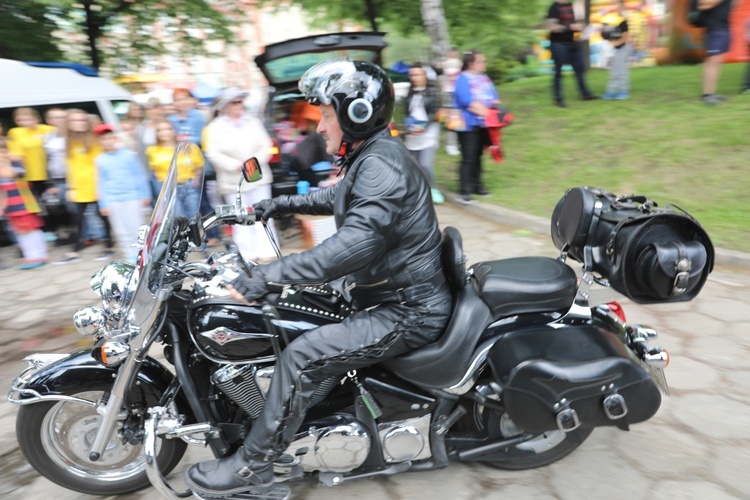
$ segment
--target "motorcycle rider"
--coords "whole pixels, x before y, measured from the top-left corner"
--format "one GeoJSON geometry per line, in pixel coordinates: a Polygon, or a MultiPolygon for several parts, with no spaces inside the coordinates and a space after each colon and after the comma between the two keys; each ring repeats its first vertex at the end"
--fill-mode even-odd
{"type": "Polygon", "coordinates": [[[394,88],[384,71],[372,63],[337,59],[318,63],[301,76],[299,88],[309,103],[320,106],[322,118],[316,131],[326,138],[327,153],[337,155],[345,175],[339,183],[304,195],[282,196],[260,202],[253,207],[264,219],[284,214],[335,215],[338,232],[310,250],[253,268],[250,274],[243,273],[228,286],[236,299],[253,301],[282,285],[307,285],[328,283],[341,277],[350,294],[355,311],[341,323],[326,324],[299,337],[285,348],[277,362],[263,411],[254,423],[241,448],[230,457],[197,463],[188,470],[185,478],[190,488],[201,496],[220,497],[244,492],[261,493],[273,487],[273,463],[287,448],[304,418],[313,393],[322,381],[405,353],[436,340],[444,330],[451,311],[451,293],[441,263],[441,237],[428,183],[402,142],[390,135],[388,128],[394,109],[394,88]]]}

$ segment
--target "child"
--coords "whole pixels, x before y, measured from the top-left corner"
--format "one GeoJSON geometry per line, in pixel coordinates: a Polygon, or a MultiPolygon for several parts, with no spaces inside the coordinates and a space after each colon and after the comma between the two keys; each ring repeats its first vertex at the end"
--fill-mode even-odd
{"type": "Polygon", "coordinates": [[[31,192],[27,181],[18,178],[25,174],[24,170],[19,163],[11,164],[7,146],[7,141],[4,137],[0,137],[0,213],[4,212],[12,230],[16,237],[24,259],[18,269],[25,270],[37,268],[44,265],[48,258],[46,241],[42,230],[43,222],[39,214],[40,208],[31,192]]]}
{"type": "Polygon", "coordinates": [[[623,100],[629,98],[629,91],[630,79],[628,61],[629,52],[628,37],[628,23],[624,16],[624,4],[623,0],[618,0],[617,13],[609,14],[603,18],[604,26],[602,29],[602,37],[609,41],[612,45],[614,49],[609,72],[609,81],[606,93],[603,95],[603,99],[612,99],[623,100]]]}
{"type": "Polygon", "coordinates": [[[138,249],[131,245],[136,243],[139,228],[144,222],[142,207],[150,205],[150,187],[137,154],[129,149],[119,147],[118,140],[111,125],[101,124],[95,127],[93,131],[104,151],[94,159],[98,170],[98,204],[101,215],[109,218],[114,233],[123,255],[128,261],[135,263],[138,249]]]}

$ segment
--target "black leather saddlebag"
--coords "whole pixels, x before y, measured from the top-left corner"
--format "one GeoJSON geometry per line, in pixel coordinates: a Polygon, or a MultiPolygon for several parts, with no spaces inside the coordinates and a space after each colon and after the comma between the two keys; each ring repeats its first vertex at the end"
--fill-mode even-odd
{"type": "Polygon", "coordinates": [[[619,197],[600,188],[576,187],[567,191],[553,211],[551,230],[553,242],[570,257],[583,263],[586,271],[597,273],[607,280],[614,289],[638,303],[662,303],[691,300],[699,293],[713,268],[714,250],[708,234],[693,217],[675,205],[668,205],[662,208],[648,198],[640,196],[619,197]]]}
{"type": "Polygon", "coordinates": [[[628,425],[644,421],[654,415],[660,406],[662,396],[647,369],[638,362],[612,333],[597,328],[585,326],[574,326],[560,329],[544,328],[532,329],[511,333],[497,343],[490,354],[490,366],[503,387],[503,402],[509,416],[518,427],[535,433],[558,429],[567,432],[580,427],[616,426],[627,430],[628,425]]]}

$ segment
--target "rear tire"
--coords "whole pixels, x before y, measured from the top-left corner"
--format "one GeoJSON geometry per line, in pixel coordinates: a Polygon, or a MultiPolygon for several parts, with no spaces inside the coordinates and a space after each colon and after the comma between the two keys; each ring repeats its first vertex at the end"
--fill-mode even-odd
{"type": "MultiPolygon", "coordinates": [[[[522,470],[546,466],[563,458],[580,446],[593,432],[593,428],[580,427],[566,434],[558,430],[548,431],[540,434],[529,440],[506,449],[495,454],[497,460],[480,460],[484,463],[494,468],[506,470],[522,470]]],[[[474,423],[475,431],[486,433],[491,441],[499,441],[523,434],[524,430],[515,425],[506,412],[488,409],[478,405],[474,409],[474,423]]]]}
{"type": "MultiPolygon", "coordinates": [[[[133,492],[150,485],[145,468],[146,464],[142,451],[142,444],[134,445],[124,444],[115,435],[109,442],[101,459],[96,462],[88,461],[88,455],[101,417],[92,406],[74,402],[52,401],[21,406],[17,415],[16,434],[21,451],[29,463],[43,476],[65,488],[87,494],[111,496],[133,492]]],[[[185,452],[187,444],[182,441],[162,439],[157,459],[163,475],[167,474],[178,464],[185,452]]],[[[99,399],[103,391],[88,391],[69,395],[92,401],[99,399]]]]}

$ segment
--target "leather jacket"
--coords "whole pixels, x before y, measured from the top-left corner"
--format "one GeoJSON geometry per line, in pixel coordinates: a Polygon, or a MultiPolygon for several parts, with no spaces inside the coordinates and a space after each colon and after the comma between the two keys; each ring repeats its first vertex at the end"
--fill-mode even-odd
{"type": "MultiPolygon", "coordinates": [[[[440,97],[437,89],[431,85],[427,85],[424,90],[420,92],[423,97],[423,104],[428,117],[428,123],[435,121],[435,116],[440,107],[440,97]]],[[[406,117],[410,116],[410,107],[412,99],[416,93],[412,85],[409,90],[407,97],[404,100],[404,116],[406,117]]]]}
{"type": "Polygon", "coordinates": [[[267,283],[280,285],[328,283],[343,277],[345,286],[350,292],[356,306],[366,307],[389,302],[418,302],[449,290],[444,275],[441,258],[441,237],[428,183],[412,157],[399,139],[391,137],[390,132],[386,129],[369,138],[354,151],[344,164],[345,177],[337,184],[302,195],[280,196],[274,199],[280,214],[334,215],[338,231],[319,245],[302,253],[289,255],[275,262],[254,268],[263,274],[267,283]]]}

